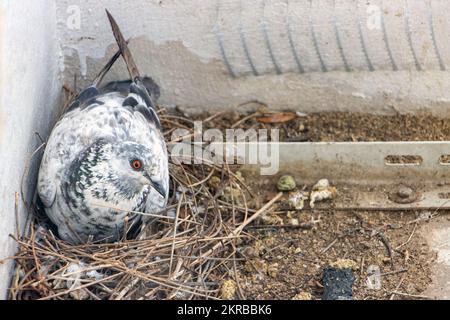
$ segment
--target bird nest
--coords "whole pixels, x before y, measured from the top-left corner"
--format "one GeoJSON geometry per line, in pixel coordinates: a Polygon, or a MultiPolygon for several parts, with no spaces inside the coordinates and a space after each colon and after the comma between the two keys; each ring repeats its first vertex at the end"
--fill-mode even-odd
{"type": "MultiPolygon", "coordinates": [[[[235,295],[239,298],[241,290],[236,274],[237,261],[242,258],[236,250],[237,243],[244,234],[244,228],[269,208],[278,198],[271,201],[261,208],[251,208],[248,200],[253,196],[236,168],[225,164],[220,166],[210,163],[196,165],[170,163],[171,194],[166,211],[155,216],[153,222],[140,230],[135,238],[127,239],[125,235],[121,241],[114,243],[90,243],[82,245],[72,245],[62,241],[48,225],[48,219],[40,212],[37,203],[32,204],[25,233],[21,236],[13,236],[18,245],[18,253],[13,258],[16,266],[10,290],[10,299],[202,299],[229,298],[235,295]]],[[[193,134],[193,122],[184,116],[170,114],[163,109],[158,111],[168,141],[175,128],[185,128],[193,134]]]]}

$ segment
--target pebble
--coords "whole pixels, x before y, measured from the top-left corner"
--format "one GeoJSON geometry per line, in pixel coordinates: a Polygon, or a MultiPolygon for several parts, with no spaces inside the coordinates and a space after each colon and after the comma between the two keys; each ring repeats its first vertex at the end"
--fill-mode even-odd
{"type": "Polygon", "coordinates": [[[237,286],[236,282],[233,280],[226,280],[221,284],[220,289],[220,298],[226,300],[232,300],[235,298],[237,286]]]}
{"type": "Polygon", "coordinates": [[[296,184],[295,180],[292,176],[288,175],[287,175],[280,177],[279,181],[278,179],[277,188],[280,192],[281,191],[285,192],[294,190],[296,188],[296,184]]]}
{"type": "Polygon", "coordinates": [[[326,189],[330,187],[330,184],[328,179],[320,179],[313,187],[313,191],[321,191],[326,189]]]}
{"type": "Polygon", "coordinates": [[[340,259],[330,264],[330,268],[331,267],[339,269],[351,269],[355,270],[358,269],[358,264],[354,260],[346,259],[340,259]]]}
{"type": "Polygon", "coordinates": [[[270,277],[275,278],[277,277],[279,270],[279,264],[277,263],[276,263],[269,265],[267,268],[267,273],[270,277]]]}
{"type": "Polygon", "coordinates": [[[216,176],[212,176],[209,181],[210,186],[212,186],[214,188],[218,188],[221,182],[221,179],[220,178],[216,176]]]}
{"type": "Polygon", "coordinates": [[[310,293],[306,292],[301,292],[294,296],[291,300],[312,300],[312,297],[310,293]]]}

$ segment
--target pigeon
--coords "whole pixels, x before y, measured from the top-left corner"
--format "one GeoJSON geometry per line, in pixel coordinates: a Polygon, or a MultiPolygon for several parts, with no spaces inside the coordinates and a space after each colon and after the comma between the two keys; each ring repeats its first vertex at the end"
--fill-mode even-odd
{"type": "Polygon", "coordinates": [[[145,78],[141,77],[125,39],[112,15],[106,10],[119,50],[102,70],[90,86],[80,92],[53,129],[48,139],[38,174],[37,191],[47,216],[56,227],[59,237],[63,240],[74,245],[97,242],[117,242],[134,229],[138,229],[163,212],[167,204],[169,187],[168,154],[160,123],[152,97],[146,89],[145,78]],[[121,55],[124,60],[132,80],[127,83],[123,82],[118,85],[108,85],[103,88],[99,86],[106,74],[121,55]]]}

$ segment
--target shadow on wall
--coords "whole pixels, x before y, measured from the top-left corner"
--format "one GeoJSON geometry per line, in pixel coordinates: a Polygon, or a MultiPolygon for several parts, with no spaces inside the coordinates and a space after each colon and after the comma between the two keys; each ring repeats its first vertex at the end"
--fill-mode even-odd
{"type": "MultiPolygon", "coordinates": [[[[26,165],[32,153],[42,143],[36,135],[37,131],[45,140],[54,122],[56,112],[60,101],[61,83],[59,79],[59,48],[56,35],[56,10],[54,1],[50,0],[35,1],[29,0],[24,1],[4,0],[0,2],[0,157],[2,164],[0,168],[0,260],[13,255],[17,244],[8,236],[15,233],[16,226],[15,211],[15,193],[21,191],[21,179],[26,165]]],[[[0,298],[6,298],[9,279],[12,263],[9,261],[0,265],[0,298]]],[[[24,189],[28,203],[33,195],[34,185],[38,163],[34,160],[30,172],[30,178],[24,189]]],[[[22,228],[26,218],[26,212],[23,201],[19,201],[19,223],[22,228]]]]}

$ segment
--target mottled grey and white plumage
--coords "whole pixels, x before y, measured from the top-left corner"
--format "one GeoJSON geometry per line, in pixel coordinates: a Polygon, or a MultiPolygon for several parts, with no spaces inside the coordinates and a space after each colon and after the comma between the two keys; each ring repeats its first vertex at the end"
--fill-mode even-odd
{"type": "Polygon", "coordinates": [[[47,144],[40,168],[38,180],[38,194],[51,221],[57,226],[59,235],[62,239],[75,244],[91,241],[116,241],[130,228],[142,222],[147,217],[136,212],[159,213],[166,207],[169,186],[168,155],[160,125],[152,100],[141,78],[125,41],[117,25],[111,15],[107,12],[116,39],[120,49],[100,73],[91,86],[82,91],[75,99],[66,113],[53,129],[47,144]],[[120,90],[110,86],[100,90],[99,85],[105,75],[120,55],[124,58],[132,80],[124,94],[122,85],[120,90]]]}

